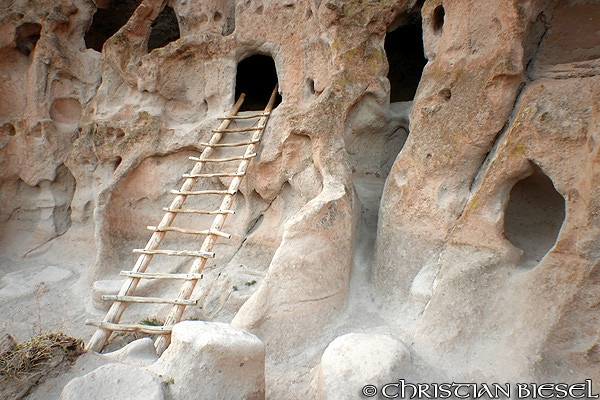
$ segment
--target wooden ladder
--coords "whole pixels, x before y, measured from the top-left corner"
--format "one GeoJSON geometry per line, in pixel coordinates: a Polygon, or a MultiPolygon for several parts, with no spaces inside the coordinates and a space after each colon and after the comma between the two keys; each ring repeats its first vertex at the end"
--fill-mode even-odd
{"type": "Polygon", "coordinates": [[[223,121],[218,128],[212,131],[212,136],[209,142],[200,144],[205,147],[199,157],[189,157],[196,163],[189,173],[183,175],[184,181],[180,189],[171,191],[175,196],[168,208],[162,208],[166,212],[158,226],[147,226],[153,233],[144,249],[133,249],[134,253],[140,254],[131,271],[121,271],[120,275],[127,277],[118,295],[104,295],[103,300],[114,301],[102,322],[98,322],[87,320],[85,324],[99,327],[85,348],[92,351],[100,352],[106,344],[113,331],[131,331],[159,335],[155,342],[157,353],[161,354],[169,345],[172,326],[180,321],[187,306],[196,305],[198,301],[190,298],[205,266],[208,259],[214,257],[213,247],[218,237],[229,238],[229,234],[221,230],[228,214],[234,214],[232,207],[233,201],[251,159],[256,156],[257,149],[276,98],[277,90],[276,86],[263,112],[237,115],[244,100],[243,93],[227,116],[219,119],[223,121]],[[139,324],[125,324],[119,323],[128,303],[141,303],[172,304],[173,306],[162,326],[155,326],[139,324]],[[184,280],[176,299],[134,296],[137,286],[141,279],[159,279],[184,280]],[[184,274],[153,272],[145,272],[155,255],[192,257],[193,261],[188,273],[184,274]],[[206,236],[199,250],[171,250],[158,248],[168,232],[206,236]],[[178,214],[214,216],[209,230],[199,230],[180,228],[171,225],[178,214]],[[186,209],[182,207],[188,196],[223,195],[222,200],[217,210],[186,209]],[[202,178],[232,178],[227,190],[193,190],[195,183],[202,178]],[[229,165],[233,162],[239,162],[237,170],[209,173],[202,173],[208,164],[214,166],[229,165]],[[215,152],[245,148],[245,152],[241,155],[220,158],[210,157],[215,152]],[[252,138],[240,141],[219,143],[224,136],[244,135],[252,138]],[[258,120],[252,127],[228,128],[233,120],[247,123],[258,120]]]}

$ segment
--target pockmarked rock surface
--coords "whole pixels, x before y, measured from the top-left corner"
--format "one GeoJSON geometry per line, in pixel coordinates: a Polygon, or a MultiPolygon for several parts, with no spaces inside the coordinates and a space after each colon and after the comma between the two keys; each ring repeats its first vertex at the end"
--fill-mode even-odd
{"type": "MultiPolygon", "coordinates": [[[[227,323],[258,336],[265,349],[265,398],[304,399],[331,392],[337,384],[324,379],[323,361],[338,337],[357,332],[396,338],[410,348],[411,360],[400,357],[399,377],[422,382],[575,382],[590,378],[600,393],[600,317],[598,147],[600,131],[600,5],[594,0],[513,0],[490,2],[471,0],[292,1],[86,0],[13,1],[0,3],[0,286],[2,329],[21,341],[40,329],[67,329],[69,334],[88,339],[94,331],[82,323],[84,319],[101,320],[107,308],[100,297],[118,286],[119,272],[134,266],[133,248],[142,248],[149,237],[146,226],[157,224],[191,162],[241,91],[247,91],[247,110],[263,110],[263,96],[278,82],[281,99],[271,115],[258,151],[236,197],[235,211],[224,228],[232,237],[218,243],[194,294],[198,307],[189,307],[183,318],[227,323]]],[[[170,308],[144,305],[130,310],[133,321],[163,319],[170,308]]],[[[155,281],[139,285],[139,294],[170,297],[171,284],[155,281]]],[[[175,248],[199,249],[198,240],[182,235],[167,243],[175,248]]],[[[165,272],[187,272],[187,261],[170,262],[154,259],[165,272]]],[[[200,199],[197,208],[214,209],[216,200],[200,199]]],[[[214,178],[211,183],[227,187],[228,178],[214,178]]],[[[381,338],[372,346],[385,348],[388,339],[381,338]]],[[[341,373],[332,362],[326,371],[341,373]]]]}

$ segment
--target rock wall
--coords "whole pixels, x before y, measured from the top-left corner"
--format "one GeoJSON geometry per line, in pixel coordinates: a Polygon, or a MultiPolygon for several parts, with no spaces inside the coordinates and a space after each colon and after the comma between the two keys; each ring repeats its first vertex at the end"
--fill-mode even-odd
{"type": "MultiPolygon", "coordinates": [[[[132,247],[142,247],[149,235],[143,227],[158,220],[181,174],[189,170],[187,156],[198,153],[242,85],[241,62],[256,54],[272,58],[282,100],[271,116],[261,147],[237,196],[236,215],[227,222],[233,238],[218,245],[216,259],[206,268],[205,284],[196,290],[203,306],[192,311],[194,318],[229,322],[258,336],[266,346],[266,393],[268,398],[304,398],[331,391],[310,384],[320,372],[316,367],[329,342],[346,333],[383,334],[405,344],[412,355],[403,375],[424,381],[435,379],[484,381],[573,380],[599,377],[598,209],[596,187],[600,46],[597,1],[545,0],[486,2],[472,0],[292,1],[175,0],[34,2],[17,0],[0,8],[0,223],[0,260],[8,272],[42,257],[72,265],[87,303],[86,314],[101,314],[91,306],[90,287],[98,293],[113,284],[119,271],[133,265],[132,247]],[[89,262],[73,263],[79,250],[89,262]]],[[[166,310],[139,310],[139,317],[164,314],[166,310]]],[[[167,288],[156,285],[141,289],[158,293],[167,288]]],[[[263,80],[264,69],[247,73],[263,80]]],[[[184,263],[169,268],[183,271],[184,263]]]]}

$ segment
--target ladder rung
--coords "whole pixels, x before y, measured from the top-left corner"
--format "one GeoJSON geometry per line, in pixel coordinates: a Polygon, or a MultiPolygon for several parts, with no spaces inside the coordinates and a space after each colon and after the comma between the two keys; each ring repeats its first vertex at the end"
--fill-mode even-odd
{"type": "Polygon", "coordinates": [[[249,115],[239,115],[233,116],[219,117],[218,120],[225,120],[244,119],[249,119],[258,118],[271,115],[270,114],[270,112],[264,112],[266,113],[261,113],[249,115]]]}
{"type": "Polygon", "coordinates": [[[256,131],[265,129],[264,128],[264,126],[259,126],[259,127],[239,128],[219,129],[213,129],[212,132],[215,133],[240,133],[256,131]]]}
{"type": "Polygon", "coordinates": [[[259,143],[261,141],[258,139],[254,140],[244,142],[224,143],[216,143],[214,144],[202,142],[200,145],[206,147],[237,147],[250,145],[259,143]]]}
{"type": "Polygon", "coordinates": [[[118,324],[107,322],[98,322],[87,320],[85,322],[86,325],[94,326],[103,329],[113,331],[118,331],[139,332],[151,334],[170,334],[172,330],[172,326],[157,326],[138,324],[118,324]]]}
{"type": "Polygon", "coordinates": [[[234,195],[238,192],[231,192],[227,190],[207,190],[193,191],[189,191],[171,190],[171,193],[177,195],[198,195],[211,194],[230,195],[234,195]]]}
{"type": "Polygon", "coordinates": [[[162,273],[151,273],[143,272],[125,271],[121,271],[120,275],[125,277],[145,279],[167,279],[194,280],[198,280],[203,278],[203,274],[184,274],[162,273]]]}
{"type": "Polygon", "coordinates": [[[208,258],[214,258],[215,254],[214,252],[193,251],[189,251],[183,250],[184,251],[170,250],[154,250],[138,249],[134,249],[133,253],[141,254],[156,255],[181,256],[197,257],[208,258]]]}
{"type": "Polygon", "coordinates": [[[198,301],[197,299],[191,299],[187,300],[179,299],[168,299],[153,297],[127,296],[111,295],[103,295],[102,298],[104,300],[124,302],[143,303],[173,304],[180,305],[196,305],[198,301]]]}
{"type": "Polygon", "coordinates": [[[162,209],[164,210],[163,211],[174,213],[192,213],[209,215],[220,214],[235,214],[235,210],[205,210],[183,209],[176,209],[172,210],[166,207],[162,209]]]}
{"type": "Polygon", "coordinates": [[[244,176],[245,174],[246,173],[236,172],[232,172],[230,173],[218,173],[196,174],[183,174],[182,177],[185,178],[204,178],[223,177],[229,177],[244,176]]]}
{"type": "Polygon", "coordinates": [[[189,159],[194,161],[201,162],[225,162],[250,159],[257,156],[256,152],[251,154],[242,156],[234,157],[222,158],[208,159],[204,159],[197,157],[190,156],[189,159]]]}
{"type": "Polygon", "coordinates": [[[229,239],[232,236],[229,234],[221,231],[215,230],[194,230],[176,227],[168,227],[160,228],[156,226],[147,226],[147,229],[156,232],[164,232],[169,231],[182,233],[186,234],[209,235],[214,235],[222,237],[229,239]]]}

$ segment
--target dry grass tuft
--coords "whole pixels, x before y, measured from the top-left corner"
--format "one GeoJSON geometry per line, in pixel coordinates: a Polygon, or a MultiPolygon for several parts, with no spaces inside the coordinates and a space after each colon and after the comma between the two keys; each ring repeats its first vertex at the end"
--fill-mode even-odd
{"type": "Polygon", "coordinates": [[[47,333],[36,336],[28,341],[16,345],[0,354],[0,398],[11,399],[19,399],[26,395],[33,386],[40,383],[48,376],[55,376],[62,371],[63,367],[75,360],[78,356],[84,353],[84,345],[82,340],[71,337],[62,333],[47,333]]]}

